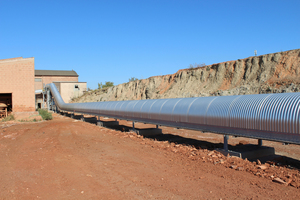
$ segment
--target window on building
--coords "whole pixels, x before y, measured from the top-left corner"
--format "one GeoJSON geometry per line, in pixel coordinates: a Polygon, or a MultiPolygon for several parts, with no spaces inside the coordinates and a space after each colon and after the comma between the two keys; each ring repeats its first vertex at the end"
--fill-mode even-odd
{"type": "Polygon", "coordinates": [[[79,86],[77,85],[76,84],[74,88],[76,89],[74,90],[79,90],[79,86]]]}
{"type": "Polygon", "coordinates": [[[42,79],[40,78],[35,78],[35,82],[42,82],[42,79]]]}

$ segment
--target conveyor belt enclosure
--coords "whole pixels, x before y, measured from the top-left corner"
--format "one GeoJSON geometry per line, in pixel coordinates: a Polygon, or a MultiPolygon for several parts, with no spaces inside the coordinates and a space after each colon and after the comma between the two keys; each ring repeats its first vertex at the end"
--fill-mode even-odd
{"type": "Polygon", "coordinates": [[[64,103],[55,85],[50,83],[45,89],[50,89],[57,107],[61,110],[65,111],[116,118],[161,125],[212,132],[228,135],[241,136],[252,138],[269,140],[300,144],[299,123],[300,99],[300,93],[265,94],[210,97],[186,98],[163,99],[143,100],[122,101],[102,102],[80,103],[64,103]]]}

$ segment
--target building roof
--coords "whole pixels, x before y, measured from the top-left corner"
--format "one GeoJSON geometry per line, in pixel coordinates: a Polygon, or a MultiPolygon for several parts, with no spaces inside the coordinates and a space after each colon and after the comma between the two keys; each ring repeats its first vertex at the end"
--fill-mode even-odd
{"type": "Polygon", "coordinates": [[[79,75],[73,70],[35,70],[35,76],[73,76],[78,77],[79,75]]]}

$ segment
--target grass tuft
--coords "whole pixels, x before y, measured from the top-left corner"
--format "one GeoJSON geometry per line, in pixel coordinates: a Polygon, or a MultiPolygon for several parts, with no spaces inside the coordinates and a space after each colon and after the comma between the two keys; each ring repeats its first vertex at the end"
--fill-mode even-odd
{"type": "Polygon", "coordinates": [[[11,121],[15,119],[13,114],[10,115],[2,119],[2,122],[11,121]]]}
{"type": "Polygon", "coordinates": [[[52,120],[52,114],[50,113],[46,110],[42,109],[38,109],[39,115],[41,115],[42,119],[45,120],[52,120]]]}

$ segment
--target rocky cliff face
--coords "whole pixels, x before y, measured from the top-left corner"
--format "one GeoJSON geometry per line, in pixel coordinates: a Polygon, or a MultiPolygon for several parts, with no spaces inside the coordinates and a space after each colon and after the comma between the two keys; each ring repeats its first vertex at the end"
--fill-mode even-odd
{"type": "Polygon", "coordinates": [[[288,51],[270,54],[220,63],[198,68],[180,70],[176,73],[171,75],[157,76],[122,84],[103,90],[98,90],[90,92],[72,102],[113,101],[170,98],[210,96],[216,96],[248,94],[270,93],[293,92],[297,92],[300,88],[300,49],[288,51]]]}

